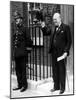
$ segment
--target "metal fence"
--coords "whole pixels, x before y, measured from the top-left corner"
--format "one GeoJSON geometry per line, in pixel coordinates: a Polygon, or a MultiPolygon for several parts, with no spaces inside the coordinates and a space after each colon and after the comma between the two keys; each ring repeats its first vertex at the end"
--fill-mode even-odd
{"type": "Polygon", "coordinates": [[[56,12],[60,12],[60,5],[48,4],[30,3],[26,4],[28,5],[28,18],[29,16],[28,20],[29,19],[28,21],[29,33],[31,37],[31,38],[33,41],[33,46],[32,50],[30,54],[28,54],[28,65],[29,67],[28,72],[27,74],[29,79],[32,80],[37,80],[35,81],[43,79],[50,77],[51,77],[52,73],[51,66],[51,55],[48,53],[50,44],[49,41],[50,43],[50,36],[48,35],[43,35],[43,33],[39,24],[40,23],[36,24],[38,23],[34,23],[34,18],[36,17],[35,12],[36,14],[36,9],[41,8],[43,8],[42,12],[45,17],[44,19],[46,23],[47,24],[51,24],[52,26],[52,15],[56,12]]]}
{"type": "Polygon", "coordinates": [[[49,41],[50,37],[48,36],[44,36],[41,30],[40,26],[36,25],[34,25],[32,24],[29,28],[30,31],[29,31],[33,41],[33,46],[32,50],[30,54],[28,54],[28,65],[30,68],[29,67],[28,72],[29,76],[28,74],[29,77],[28,78],[33,80],[37,80],[35,81],[50,77],[51,75],[51,61],[50,57],[51,59],[49,52],[48,54],[49,46],[49,41]]]}

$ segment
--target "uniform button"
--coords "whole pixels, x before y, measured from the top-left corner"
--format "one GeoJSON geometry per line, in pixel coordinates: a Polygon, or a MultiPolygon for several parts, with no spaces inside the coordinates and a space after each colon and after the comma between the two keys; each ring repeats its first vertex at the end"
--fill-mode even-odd
{"type": "Polygon", "coordinates": [[[16,39],[15,41],[17,41],[16,39]]]}
{"type": "Polygon", "coordinates": [[[18,33],[15,35],[18,36],[18,33]]]}
{"type": "Polygon", "coordinates": [[[56,39],[53,41],[56,42],[56,39]]]}
{"type": "Polygon", "coordinates": [[[17,31],[16,31],[17,33],[19,32],[17,31]]]}
{"type": "Polygon", "coordinates": [[[17,48],[17,46],[14,47],[17,48]]]}
{"type": "Polygon", "coordinates": [[[17,44],[16,41],[15,44],[17,44]]]}

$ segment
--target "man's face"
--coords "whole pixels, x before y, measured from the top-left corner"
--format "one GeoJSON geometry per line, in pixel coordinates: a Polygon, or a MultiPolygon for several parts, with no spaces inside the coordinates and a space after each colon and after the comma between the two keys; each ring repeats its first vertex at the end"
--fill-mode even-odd
{"type": "Polygon", "coordinates": [[[55,26],[59,26],[59,25],[61,21],[61,20],[60,16],[56,15],[53,16],[53,21],[55,26]]]}
{"type": "Polygon", "coordinates": [[[16,20],[16,24],[19,24],[21,21],[21,19],[19,18],[17,19],[16,20]]]}

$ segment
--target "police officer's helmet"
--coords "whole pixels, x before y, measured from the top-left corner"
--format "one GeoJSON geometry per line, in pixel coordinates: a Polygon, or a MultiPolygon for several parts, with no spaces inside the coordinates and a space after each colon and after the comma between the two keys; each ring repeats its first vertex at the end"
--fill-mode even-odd
{"type": "Polygon", "coordinates": [[[14,18],[15,20],[20,18],[21,20],[22,18],[21,14],[17,11],[15,11],[14,14],[14,18]]]}

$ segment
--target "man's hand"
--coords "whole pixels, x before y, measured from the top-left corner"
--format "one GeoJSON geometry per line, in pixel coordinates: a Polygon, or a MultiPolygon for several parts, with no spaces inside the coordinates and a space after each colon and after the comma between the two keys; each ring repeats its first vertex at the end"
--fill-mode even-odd
{"type": "Polygon", "coordinates": [[[67,52],[65,52],[62,56],[58,57],[57,60],[58,61],[65,59],[67,56],[67,52]]]}
{"type": "Polygon", "coordinates": [[[41,22],[41,26],[42,28],[45,27],[45,22],[41,22]]]}

